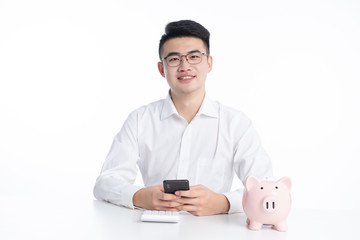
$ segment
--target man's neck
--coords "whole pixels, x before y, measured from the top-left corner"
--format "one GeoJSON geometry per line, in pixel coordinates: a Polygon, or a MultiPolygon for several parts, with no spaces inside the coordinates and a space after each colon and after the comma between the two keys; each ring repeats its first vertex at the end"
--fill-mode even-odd
{"type": "Polygon", "coordinates": [[[203,90],[204,91],[194,93],[186,94],[176,94],[170,91],[171,97],[176,109],[181,116],[189,123],[191,122],[191,121],[195,116],[199,110],[205,96],[205,91],[203,90]]]}

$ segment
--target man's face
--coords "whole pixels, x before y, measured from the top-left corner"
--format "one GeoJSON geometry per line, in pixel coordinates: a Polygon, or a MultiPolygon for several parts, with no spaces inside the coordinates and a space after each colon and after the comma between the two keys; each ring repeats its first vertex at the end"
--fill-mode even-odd
{"type": "MultiPolygon", "coordinates": [[[[203,94],[205,91],[205,82],[207,75],[207,73],[211,71],[212,67],[212,56],[207,57],[207,55],[202,55],[202,59],[200,63],[196,64],[191,64],[186,61],[185,57],[182,57],[182,61],[180,65],[175,67],[169,66],[167,65],[166,60],[158,63],[159,72],[160,72],[162,76],[166,78],[173,94],[181,95],[186,94],[197,94],[195,93],[203,94]]],[[[171,39],[165,42],[162,49],[162,58],[170,56],[177,56],[185,55],[192,52],[197,51],[202,53],[206,53],[206,49],[202,40],[198,38],[192,37],[182,37],[178,38],[171,39]]]]}

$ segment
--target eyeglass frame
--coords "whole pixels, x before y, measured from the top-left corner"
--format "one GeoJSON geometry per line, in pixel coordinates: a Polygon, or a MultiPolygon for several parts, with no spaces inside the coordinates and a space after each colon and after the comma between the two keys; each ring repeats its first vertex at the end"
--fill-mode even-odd
{"type": "Polygon", "coordinates": [[[202,56],[208,56],[208,54],[206,53],[201,52],[197,50],[189,52],[187,54],[183,55],[178,54],[174,53],[171,53],[167,56],[161,59],[161,61],[162,63],[165,59],[166,65],[169,67],[177,67],[181,65],[183,61],[183,57],[185,57],[186,61],[190,64],[192,65],[196,65],[202,62],[202,56]],[[169,66],[167,61],[166,60],[169,56],[170,57],[173,56],[178,56],[180,57],[180,61],[179,65],[173,66],[169,66]],[[187,57],[188,55],[193,54],[195,53],[200,53],[201,57],[201,58],[200,62],[196,63],[190,63],[187,57]]]}

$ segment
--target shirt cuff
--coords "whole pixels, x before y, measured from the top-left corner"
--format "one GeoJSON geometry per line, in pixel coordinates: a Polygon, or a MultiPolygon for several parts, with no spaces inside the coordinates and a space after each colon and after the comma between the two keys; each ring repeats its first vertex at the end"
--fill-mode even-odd
{"type": "Polygon", "coordinates": [[[225,193],[224,194],[228,200],[230,204],[230,207],[228,213],[233,213],[244,212],[242,204],[243,194],[244,189],[237,189],[236,191],[225,193]]]}

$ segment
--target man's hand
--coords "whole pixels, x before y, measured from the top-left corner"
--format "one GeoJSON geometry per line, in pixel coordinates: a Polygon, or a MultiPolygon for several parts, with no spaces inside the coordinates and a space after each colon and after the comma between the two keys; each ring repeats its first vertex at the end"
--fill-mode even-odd
{"type": "Polygon", "coordinates": [[[174,195],[182,197],[176,201],[181,205],[175,208],[179,210],[187,211],[194,215],[199,216],[211,215],[216,214],[224,213],[228,212],[229,208],[230,208],[230,204],[225,195],[216,193],[202,185],[190,186],[190,190],[186,191],[177,191],[174,195]]]}
{"type": "Polygon", "coordinates": [[[180,211],[176,208],[181,206],[182,204],[178,202],[174,201],[182,198],[179,196],[177,196],[173,194],[169,194],[165,193],[162,185],[157,185],[159,186],[151,186],[143,188],[139,190],[134,194],[133,198],[133,202],[134,206],[135,206],[150,210],[173,211],[180,211]]]}

